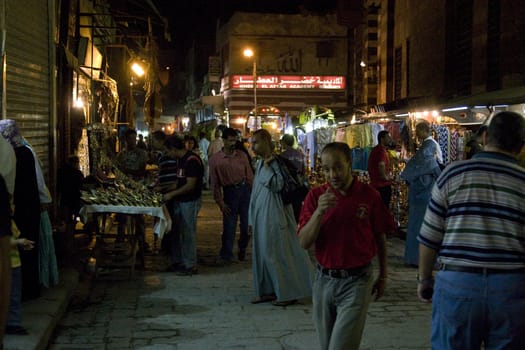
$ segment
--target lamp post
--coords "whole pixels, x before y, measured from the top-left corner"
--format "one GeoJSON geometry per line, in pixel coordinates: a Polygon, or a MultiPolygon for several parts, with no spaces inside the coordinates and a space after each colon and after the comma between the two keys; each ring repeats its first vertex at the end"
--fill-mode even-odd
{"type": "Polygon", "coordinates": [[[243,53],[245,57],[253,58],[253,70],[252,75],[253,73],[253,86],[254,106],[254,114],[256,124],[257,122],[257,72],[256,59],[255,54],[253,50],[249,48],[246,48],[243,53]]]}

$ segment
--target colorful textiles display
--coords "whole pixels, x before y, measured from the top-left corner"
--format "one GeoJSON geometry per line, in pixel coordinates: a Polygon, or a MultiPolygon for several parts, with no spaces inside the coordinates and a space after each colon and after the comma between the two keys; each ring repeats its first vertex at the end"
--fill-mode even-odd
{"type": "Polygon", "coordinates": [[[435,138],[439,145],[442,151],[444,164],[448,164],[450,161],[450,132],[446,125],[441,125],[433,124],[432,129],[436,134],[435,138]]]}
{"type": "Polygon", "coordinates": [[[372,148],[370,147],[363,148],[359,147],[355,147],[357,148],[352,148],[352,169],[355,170],[365,170],[365,172],[368,168],[368,161],[370,153],[372,148]]]}
{"type": "Polygon", "coordinates": [[[445,164],[448,164],[453,161],[460,160],[464,158],[464,152],[465,136],[471,132],[461,127],[455,126],[433,124],[432,129],[435,137],[443,153],[443,159],[445,164]]]}

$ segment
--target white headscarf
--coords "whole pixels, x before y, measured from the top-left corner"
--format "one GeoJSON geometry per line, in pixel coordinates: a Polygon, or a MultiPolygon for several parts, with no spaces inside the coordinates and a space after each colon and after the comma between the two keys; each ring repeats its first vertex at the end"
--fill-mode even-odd
{"type": "Polygon", "coordinates": [[[4,179],[7,187],[8,192],[13,196],[15,184],[16,168],[16,156],[13,148],[11,145],[4,137],[0,136],[0,173],[4,179]]]}

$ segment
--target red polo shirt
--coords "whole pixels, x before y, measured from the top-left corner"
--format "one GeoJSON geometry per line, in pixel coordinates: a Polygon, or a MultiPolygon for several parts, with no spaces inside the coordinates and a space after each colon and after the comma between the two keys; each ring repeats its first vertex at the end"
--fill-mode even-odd
{"type": "MultiPolygon", "coordinates": [[[[374,232],[384,234],[395,230],[395,224],[393,218],[384,205],[378,192],[369,185],[359,182],[355,177],[346,197],[337,191],[338,201],[335,207],[328,209],[323,216],[319,235],[315,243],[315,254],[318,262],[323,268],[338,269],[346,269],[363,266],[371,262],[377,251],[374,232]]],[[[316,209],[319,196],[324,193],[329,185],[325,184],[311,190],[304,201],[299,221],[298,232],[309,220],[316,209]]]]}
{"type": "Polygon", "coordinates": [[[385,165],[385,169],[387,176],[390,171],[390,158],[387,150],[383,145],[377,144],[372,150],[369,157],[368,164],[368,171],[370,178],[370,184],[375,188],[385,187],[391,185],[391,182],[383,179],[380,174],[379,169],[379,163],[383,161],[385,165]]]}

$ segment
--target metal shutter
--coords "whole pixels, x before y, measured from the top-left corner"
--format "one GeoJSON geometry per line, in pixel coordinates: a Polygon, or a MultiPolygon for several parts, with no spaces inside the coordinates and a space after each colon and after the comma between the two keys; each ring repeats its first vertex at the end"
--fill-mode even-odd
{"type": "Polygon", "coordinates": [[[6,118],[16,120],[21,132],[36,152],[41,162],[44,174],[48,174],[50,157],[49,153],[50,133],[50,96],[49,37],[48,10],[48,1],[38,0],[13,0],[7,2],[6,17],[6,118]]]}

